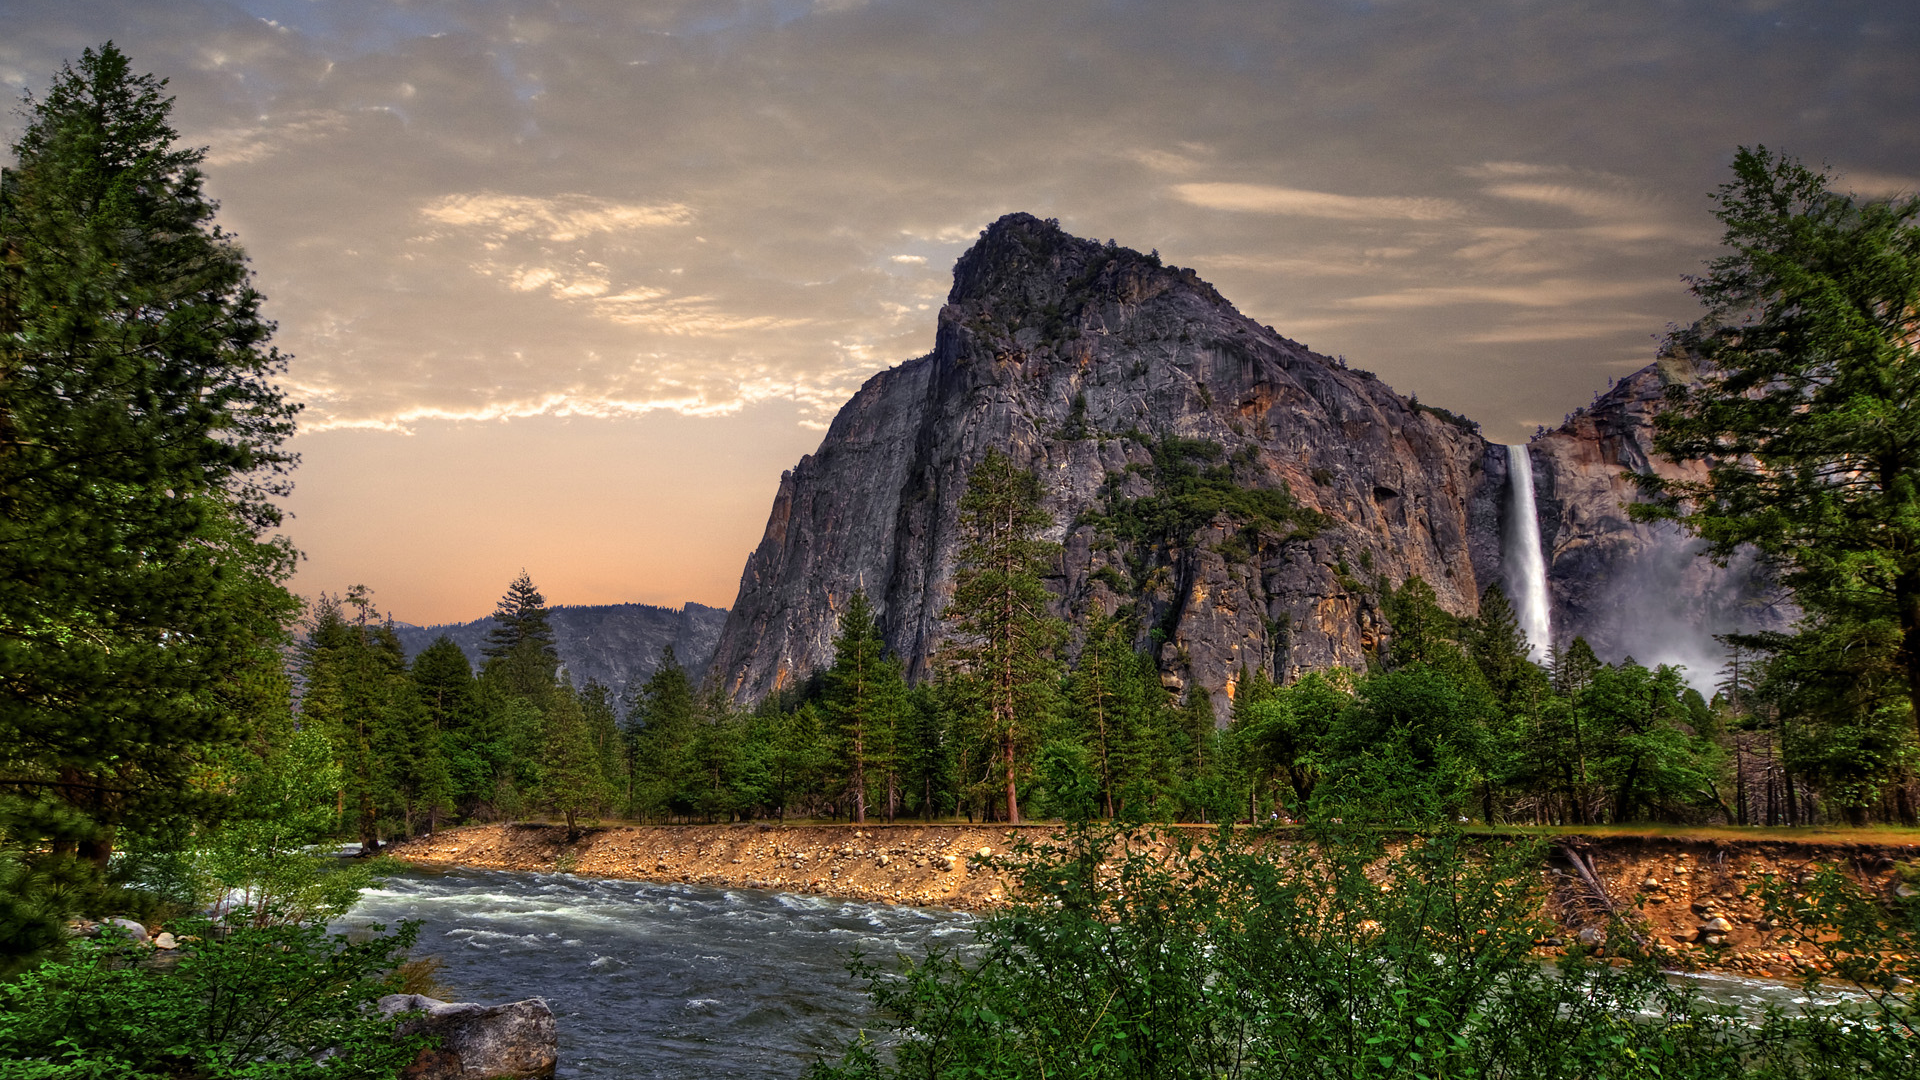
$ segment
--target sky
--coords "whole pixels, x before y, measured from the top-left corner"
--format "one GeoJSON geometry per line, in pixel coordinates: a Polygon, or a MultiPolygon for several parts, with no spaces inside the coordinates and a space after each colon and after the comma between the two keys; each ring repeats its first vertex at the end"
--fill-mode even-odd
{"type": "Polygon", "coordinates": [[[837,408],[873,373],[928,352],[955,258],[1000,214],[1023,210],[1195,269],[1249,316],[1422,399],[1480,419],[1490,439],[1520,442],[1651,360],[1664,332],[1696,314],[1685,284],[1719,246],[1710,200],[1738,146],[1760,144],[1833,169],[1838,187],[1877,197],[1920,190],[1920,8],[1907,0],[1251,0],[1242,3],[896,0],[0,0],[0,93],[35,92],[84,48],[111,39],[143,70],[168,78],[183,142],[206,147],[207,184],[248,253],[290,366],[282,385],[304,404],[287,532],[306,555],[293,587],[307,595],[365,583],[397,619],[421,624],[481,618],[524,567],[551,603],[731,604],[782,472],[814,449],[837,408]]]}

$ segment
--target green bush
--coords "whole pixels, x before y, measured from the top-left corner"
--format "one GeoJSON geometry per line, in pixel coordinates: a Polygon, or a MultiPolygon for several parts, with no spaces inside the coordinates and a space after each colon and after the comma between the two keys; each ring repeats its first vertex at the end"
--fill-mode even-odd
{"type": "Polygon", "coordinates": [[[1478,844],[1456,832],[1404,837],[1391,845],[1358,830],[1319,834],[1315,841],[1244,841],[1225,830],[1201,844],[1151,830],[1080,827],[1015,854],[1016,902],[981,924],[977,954],[939,953],[889,969],[855,959],[892,1028],[884,1038],[855,1043],[837,1064],[816,1063],[809,1080],[877,1080],[882,1077],[1209,1078],[1512,1077],[1516,1078],[1912,1076],[1916,1065],[1907,1029],[1856,1013],[1742,1016],[1704,1006],[1643,956],[1617,967],[1578,950],[1551,966],[1535,955],[1535,942],[1551,929],[1541,921],[1540,850],[1524,844],[1478,844]]]}
{"type": "Polygon", "coordinates": [[[0,988],[0,1078],[7,1080],[152,1080],[185,1078],[271,1080],[391,1080],[416,1057],[426,1038],[394,1039],[398,1018],[382,1018],[375,1010],[376,998],[399,989],[394,973],[417,934],[417,924],[406,924],[396,933],[356,942],[317,925],[242,926],[228,930],[197,920],[174,927],[190,939],[179,953],[169,955],[119,937],[75,943],[66,958],[45,963],[0,988]]]}

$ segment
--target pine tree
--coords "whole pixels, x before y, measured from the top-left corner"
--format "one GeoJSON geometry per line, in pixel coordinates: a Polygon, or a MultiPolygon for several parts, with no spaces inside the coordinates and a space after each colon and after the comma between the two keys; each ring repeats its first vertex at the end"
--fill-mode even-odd
{"type": "Polygon", "coordinates": [[[886,655],[884,643],[863,589],[856,589],[839,621],[834,663],[825,674],[824,714],[828,725],[839,775],[843,780],[854,824],[866,822],[869,791],[876,778],[882,781],[887,816],[891,819],[897,800],[897,774],[893,768],[893,741],[905,704],[906,689],[898,661],[886,655]]]}
{"type": "Polygon", "coordinates": [[[544,599],[524,569],[498,603],[492,617],[495,621],[483,650],[486,660],[482,673],[502,683],[507,689],[540,705],[555,687],[559,661],[544,599]]]}
{"type": "Polygon", "coordinates": [[[471,743],[471,727],[476,719],[472,667],[460,647],[444,634],[414,658],[409,675],[426,714],[441,761],[440,775],[423,793],[429,833],[438,830],[441,814],[456,809],[475,786],[475,777],[483,770],[471,743]]]}
{"type": "Polygon", "coordinates": [[[1099,792],[1101,813],[1108,818],[1116,816],[1121,788],[1138,773],[1145,719],[1143,713],[1145,702],[1139,677],[1141,665],[1120,621],[1101,615],[1090,622],[1078,663],[1069,678],[1067,704],[1076,728],[1075,736],[1086,748],[1099,792]]]}
{"type": "MultiPolygon", "coordinates": [[[[0,170],[0,725],[8,746],[0,767],[0,814],[24,864],[0,854],[0,892],[33,881],[67,881],[48,896],[81,897],[74,883],[105,870],[117,834],[190,809],[188,779],[209,748],[236,742],[256,720],[233,712],[223,690],[250,668],[273,668],[298,604],[283,587],[294,553],[271,537],[292,456],[282,450],[296,411],[272,380],[283,367],[238,246],[213,223],[215,204],[202,191],[201,151],[177,148],[162,80],[133,74],[125,55],[109,44],[59,72],[44,97],[28,99],[12,165],[0,170]]],[[[0,956],[15,948],[0,925],[0,956]]]]}
{"type": "Polygon", "coordinates": [[[611,690],[594,680],[590,680],[576,692],[604,781],[609,791],[624,791],[629,776],[628,745],[619,728],[619,718],[611,690]]]}
{"type": "Polygon", "coordinates": [[[1532,665],[1528,658],[1530,646],[1502,587],[1495,582],[1484,591],[1478,616],[1466,623],[1466,634],[1472,658],[1490,687],[1504,701],[1511,701],[1527,683],[1532,665]]]}
{"type": "Polygon", "coordinates": [[[959,508],[963,542],[953,596],[944,615],[955,622],[959,637],[949,657],[983,687],[985,734],[996,749],[991,771],[1003,789],[1007,822],[1020,822],[1017,786],[1028,768],[1030,751],[1052,715],[1059,667],[1053,653],[1064,635],[1064,625],[1047,612],[1051,598],[1040,580],[1058,546],[1037,538],[1053,519],[1040,507],[1041,489],[1037,477],[993,447],[972,472],[959,508]]]}
{"type": "Polygon", "coordinates": [[[383,820],[393,820],[404,799],[402,773],[415,733],[431,723],[406,670],[404,651],[389,621],[378,618],[366,587],[355,585],[344,599],[323,595],[316,601],[300,652],[300,675],[304,684],[300,712],[302,723],[314,725],[330,739],[342,766],[341,804],[348,824],[366,852],[380,849],[383,820]]]}
{"type": "Polygon", "coordinates": [[[1805,611],[1887,621],[1898,629],[1895,661],[1906,673],[1909,701],[1920,702],[1920,477],[1920,196],[1865,201],[1830,190],[1827,176],[1760,147],[1741,148],[1734,159],[1734,178],[1715,195],[1727,249],[1692,286],[1706,310],[1703,319],[1671,336],[1668,349],[1677,357],[1702,361],[1697,380],[1668,386],[1668,408],[1657,417],[1655,447],[1665,456],[1704,463],[1704,474],[1639,477],[1653,500],[1633,506],[1636,517],[1674,519],[1709,543],[1712,555],[1723,558],[1750,544],[1774,564],[1805,611]]]}
{"type": "Polygon", "coordinates": [[[698,718],[692,685],[670,646],[666,646],[654,673],[634,693],[628,713],[628,734],[632,745],[633,799],[636,814],[643,817],[672,813],[678,805],[687,779],[689,750],[698,718]]]}
{"type": "Polygon", "coordinates": [[[600,756],[581,702],[569,686],[561,688],[546,716],[546,734],[540,757],[540,780],[534,791],[534,801],[549,813],[559,814],[566,823],[570,844],[580,838],[582,821],[596,823],[608,794],[600,756]]]}

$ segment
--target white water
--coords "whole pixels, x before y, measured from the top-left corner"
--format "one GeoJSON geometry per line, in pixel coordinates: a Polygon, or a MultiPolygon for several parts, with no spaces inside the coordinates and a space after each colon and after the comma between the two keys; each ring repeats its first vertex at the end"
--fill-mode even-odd
{"type": "Polygon", "coordinates": [[[1552,646],[1549,599],[1530,459],[1525,445],[1507,445],[1509,471],[1506,542],[1502,557],[1507,571],[1508,587],[1518,620],[1529,641],[1535,648],[1535,661],[1547,661],[1552,646]]]}

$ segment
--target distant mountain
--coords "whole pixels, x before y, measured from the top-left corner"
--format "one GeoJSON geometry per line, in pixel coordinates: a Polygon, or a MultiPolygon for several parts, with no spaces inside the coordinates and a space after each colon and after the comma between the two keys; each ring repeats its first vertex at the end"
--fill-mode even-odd
{"type": "MultiPolygon", "coordinates": [[[[664,648],[671,645],[680,664],[698,682],[710,665],[728,610],[689,602],[682,609],[635,603],[607,605],[558,606],[550,609],[550,620],[562,666],[577,687],[592,679],[612,689],[623,703],[631,687],[644,682],[656,669],[664,648]]],[[[491,617],[464,623],[420,627],[396,622],[395,629],[410,659],[442,636],[451,637],[477,669],[485,658],[481,651],[494,624],[491,617]]]]}

